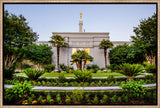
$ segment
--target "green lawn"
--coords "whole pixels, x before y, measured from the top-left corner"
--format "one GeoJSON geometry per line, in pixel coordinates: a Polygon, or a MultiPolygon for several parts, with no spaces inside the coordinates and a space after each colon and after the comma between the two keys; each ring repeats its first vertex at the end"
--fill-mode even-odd
{"type": "MultiPolygon", "coordinates": [[[[108,77],[109,75],[118,76],[125,76],[119,73],[113,72],[115,73],[93,73],[93,77],[108,77]]],[[[59,73],[46,73],[41,76],[43,77],[58,77],[59,75],[59,73]]],[[[63,75],[66,77],[74,77],[76,76],[72,73],[67,73],[63,75]]],[[[21,75],[26,76],[25,73],[17,73],[17,75],[21,75]]]]}

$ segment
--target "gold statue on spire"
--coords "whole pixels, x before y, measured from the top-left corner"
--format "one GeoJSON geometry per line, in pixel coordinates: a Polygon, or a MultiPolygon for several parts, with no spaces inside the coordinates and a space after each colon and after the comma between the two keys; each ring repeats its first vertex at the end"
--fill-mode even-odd
{"type": "Polygon", "coordinates": [[[82,13],[80,11],[80,19],[82,19],[82,13]]]}

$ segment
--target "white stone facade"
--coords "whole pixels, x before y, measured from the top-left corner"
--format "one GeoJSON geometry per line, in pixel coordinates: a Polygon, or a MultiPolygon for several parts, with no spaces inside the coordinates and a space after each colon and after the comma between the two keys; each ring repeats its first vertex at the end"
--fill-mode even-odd
{"type": "MultiPolygon", "coordinates": [[[[99,45],[100,43],[103,39],[108,40],[109,40],[109,32],[82,32],[83,24],[82,19],[81,21],[82,16],[80,16],[79,27],[79,32],[55,32],[51,33],[54,35],[59,35],[66,38],[65,39],[66,41],[69,45],[67,48],[60,48],[60,58],[59,62],[60,64],[63,63],[69,66],[71,66],[71,56],[73,53],[73,49],[79,50],[80,47],[82,49],[89,48],[89,55],[90,55],[94,58],[92,62],[87,63],[87,65],[90,64],[97,64],[100,68],[105,67],[104,55],[104,51],[103,49],[99,49],[99,45]]],[[[53,57],[52,63],[55,64],[57,63],[57,59],[56,47],[54,47],[49,43],[46,41],[38,41],[37,44],[48,44],[50,46],[52,46],[52,50],[54,54],[53,53],[52,59],[53,57]]],[[[114,47],[118,45],[120,45],[126,43],[130,45],[132,43],[128,41],[113,41],[114,47]]],[[[107,65],[109,65],[109,59],[107,56],[107,65]]],[[[73,66],[75,70],[76,68],[75,63],[73,66]]],[[[109,52],[110,49],[109,48],[107,52],[109,52]]],[[[81,13],[80,15],[82,15],[81,13]]]]}

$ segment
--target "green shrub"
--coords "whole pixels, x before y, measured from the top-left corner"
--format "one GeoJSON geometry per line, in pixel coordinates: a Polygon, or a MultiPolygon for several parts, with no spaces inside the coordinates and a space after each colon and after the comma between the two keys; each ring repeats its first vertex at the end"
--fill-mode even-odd
{"type": "Polygon", "coordinates": [[[60,94],[58,94],[57,93],[56,98],[57,101],[60,105],[62,101],[61,102],[61,98],[60,94]]]}
{"type": "Polygon", "coordinates": [[[95,73],[95,70],[93,69],[88,70],[92,73],[95,73]]]}
{"type": "Polygon", "coordinates": [[[93,87],[95,83],[93,82],[92,81],[90,85],[93,87]]]}
{"type": "Polygon", "coordinates": [[[64,74],[68,72],[65,71],[61,71],[60,73],[64,74]]]}
{"type": "Polygon", "coordinates": [[[24,70],[25,75],[26,74],[29,79],[33,80],[37,80],[40,76],[44,74],[45,72],[42,70],[35,69],[27,68],[28,69],[24,70]]]}
{"type": "Polygon", "coordinates": [[[128,96],[124,96],[124,100],[125,102],[129,102],[129,97],[128,96]]]}
{"type": "Polygon", "coordinates": [[[120,70],[119,69],[119,65],[115,64],[111,64],[106,67],[112,71],[120,70]]]}
{"type": "Polygon", "coordinates": [[[87,70],[93,69],[95,71],[92,73],[96,73],[96,71],[100,69],[98,65],[94,64],[90,65],[87,65],[87,69],[86,67],[87,70]]]}
{"type": "Polygon", "coordinates": [[[78,89],[74,89],[74,90],[71,95],[71,96],[73,103],[77,104],[77,101],[78,103],[82,101],[84,97],[84,90],[78,89]]]}
{"type": "Polygon", "coordinates": [[[63,83],[64,81],[65,83],[66,79],[63,73],[60,73],[58,77],[58,81],[63,83]]]}
{"type": "Polygon", "coordinates": [[[15,67],[13,65],[12,67],[8,68],[10,69],[4,68],[4,78],[12,78],[14,73],[15,73],[15,67]]]}
{"type": "Polygon", "coordinates": [[[111,82],[115,80],[113,75],[109,75],[107,79],[108,82],[111,82]]]}
{"type": "Polygon", "coordinates": [[[72,73],[74,69],[72,68],[74,67],[68,66],[63,63],[64,64],[61,64],[59,65],[61,70],[64,71],[66,71],[68,73],[72,73]]]}
{"type": "Polygon", "coordinates": [[[14,102],[16,100],[20,98],[23,99],[21,98],[25,98],[32,94],[33,90],[31,90],[32,86],[28,83],[27,83],[25,80],[23,84],[19,83],[18,83],[12,87],[5,90],[4,93],[4,102],[6,103],[10,103],[10,104],[14,102]]]}
{"type": "Polygon", "coordinates": [[[103,101],[106,102],[108,101],[108,96],[106,95],[103,96],[103,101]]]}
{"type": "Polygon", "coordinates": [[[50,103],[51,97],[49,93],[47,96],[47,103],[50,103]]]}
{"type": "Polygon", "coordinates": [[[105,72],[101,70],[97,70],[96,74],[97,73],[103,73],[105,72]]]}
{"type": "Polygon", "coordinates": [[[122,102],[122,101],[121,97],[118,97],[118,102],[122,102]]]}
{"type": "Polygon", "coordinates": [[[143,63],[143,64],[145,67],[146,72],[149,73],[157,73],[156,65],[153,65],[146,62],[143,63]]]}
{"type": "Polygon", "coordinates": [[[66,99],[65,100],[66,104],[71,104],[71,98],[67,95],[66,94],[66,99]]]}
{"type": "Polygon", "coordinates": [[[38,99],[37,100],[38,103],[42,103],[41,102],[43,98],[41,95],[40,95],[38,99]]]}
{"type": "Polygon", "coordinates": [[[128,98],[137,98],[141,96],[139,95],[145,95],[146,91],[146,88],[144,87],[142,87],[142,83],[138,81],[128,81],[126,82],[128,83],[124,84],[121,85],[123,93],[124,93],[130,97],[128,98]]]}
{"type": "Polygon", "coordinates": [[[75,79],[80,82],[82,82],[89,81],[92,77],[92,73],[90,71],[86,70],[84,70],[80,71],[82,70],[77,70],[73,72],[75,76],[75,79]]]}
{"type": "Polygon", "coordinates": [[[107,73],[111,73],[112,71],[113,70],[109,69],[108,68],[107,73]]]}
{"type": "Polygon", "coordinates": [[[133,64],[125,63],[121,65],[120,66],[121,72],[120,73],[126,76],[136,76],[143,72],[144,68],[143,66],[138,64],[133,64]]]}
{"type": "Polygon", "coordinates": [[[92,101],[93,104],[98,104],[99,101],[97,96],[96,95],[92,101]]]}
{"type": "Polygon", "coordinates": [[[115,95],[111,98],[111,102],[116,102],[117,96],[115,95]]]}
{"type": "Polygon", "coordinates": [[[55,64],[46,64],[48,65],[44,65],[44,69],[45,71],[50,73],[51,72],[54,70],[55,70],[55,64]]]}
{"type": "Polygon", "coordinates": [[[89,94],[85,94],[85,99],[88,104],[90,102],[89,98],[89,94]]]}

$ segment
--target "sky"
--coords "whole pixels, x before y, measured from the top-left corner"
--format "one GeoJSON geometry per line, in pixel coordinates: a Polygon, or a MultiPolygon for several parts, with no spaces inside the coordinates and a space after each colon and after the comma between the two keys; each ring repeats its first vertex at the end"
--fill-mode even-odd
{"type": "Polygon", "coordinates": [[[4,4],[4,10],[8,10],[9,12],[13,14],[18,15],[22,14],[27,20],[28,24],[33,30],[35,32],[39,35],[39,37],[38,41],[49,41],[51,36],[52,36],[52,32],[79,32],[79,28],[80,12],[82,12],[83,28],[87,32],[109,32],[110,40],[113,41],[129,41],[132,39],[129,37],[135,35],[133,31],[133,28],[138,26],[140,24],[140,20],[145,19],[152,16],[156,11],[156,4],[4,4]]]}

